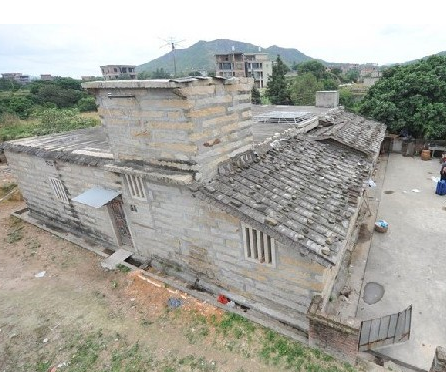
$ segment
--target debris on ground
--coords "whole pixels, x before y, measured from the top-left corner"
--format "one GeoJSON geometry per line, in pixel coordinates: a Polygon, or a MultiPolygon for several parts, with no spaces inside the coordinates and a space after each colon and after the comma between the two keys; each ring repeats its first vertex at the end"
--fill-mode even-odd
{"type": "Polygon", "coordinates": [[[375,230],[382,233],[387,232],[388,228],[388,223],[384,220],[379,220],[375,222],[375,230]]]}
{"type": "Polygon", "coordinates": [[[45,276],[46,272],[47,271],[42,271],[34,275],[36,279],[37,278],[43,278],[45,276]]]}
{"type": "Polygon", "coordinates": [[[177,298],[169,298],[168,300],[168,304],[169,308],[174,309],[179,307],[183,304],[182,303],[181,299],[177,298]]]}
{"type": "Polygon", "coordinates": [[[226,305],[230,300],[225,296],[221,294],[220,294],[217,299],[218,302],[224,305],[226,305]]]}

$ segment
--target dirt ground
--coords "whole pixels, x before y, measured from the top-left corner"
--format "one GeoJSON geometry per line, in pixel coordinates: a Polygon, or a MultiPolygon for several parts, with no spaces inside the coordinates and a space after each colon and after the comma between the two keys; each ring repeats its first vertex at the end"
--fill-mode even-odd
{"type": "MultiPolygon", "coordinates": [[[[140,278],[137,271],[127,272],[124,268],[112,271],[101,269],[100,262],[103,258],[11,216],[11,212],[25,207],[23,202],[3,201],[0,205],[0,371],[52,372],[59,371],[280,371],[288,370],[309,371],[354,371],[351,367],[324,354],[287,339],[241,318],[227,313],[156,282],[150,283],[140,278]],[[181,300],[181,306],[175,309],[168,307],[168,301],[173,298],[181,300]]],[[[4,165],[0,163],[0,187],[15,181],[4,165]]]]}

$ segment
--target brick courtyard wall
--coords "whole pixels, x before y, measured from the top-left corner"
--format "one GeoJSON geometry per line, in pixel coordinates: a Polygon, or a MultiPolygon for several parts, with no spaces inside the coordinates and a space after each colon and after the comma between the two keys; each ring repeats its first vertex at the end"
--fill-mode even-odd
{"type": "Polygon", "coordinates": [[[342,319],[341,317],[324,314],[321,308],[323,300],[321,296],[315,296],[312,301],[307,314],[309,321],[309,342],[310,346],[321,348],[325,351],[338,358],[346,360],[353,364],[356,362],[360,332],[360,321],[354,318],[346,319],[342,319]]]}
{"type": "Polygon", "coordinates": [[[439,345],[436,349],[434,358],[429,372],[446,372],[446,349],[440,346],[439,345]]]}

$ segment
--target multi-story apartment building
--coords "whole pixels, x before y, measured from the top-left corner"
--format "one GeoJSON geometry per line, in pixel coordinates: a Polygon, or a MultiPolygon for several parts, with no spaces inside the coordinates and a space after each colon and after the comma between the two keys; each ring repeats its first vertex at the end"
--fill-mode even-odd
{"type": "Polygon", "coordinates": [[[226,77],[253,77],[256,88],[263,88],[267,86],[268,76],[272,75],[272,64],[267,53],[248,53],[235,52],[227,54],[216,54],[216,75],[226,77]]]}
{"type": "Polygon", "coordinates": [[[50,81],[54,80],[55,77],[50,74],[41,74],[40,77],[41,75],[41,80],[46,81],[50,81]]]}
{"type": "Polygon", "coordinates": [[[31,79],[29,75],[24,75],[21,73],[2,73],[2,78],[8,80],[13,80],[21,84],[26,84],[31,82],[31,79]]]}
{"type": "Polygon", "coordinates": [[[104,66],[100,66],[102,74],[105,80],[118,80],[124,77],[128,77],[131,79],[136,79],[137,75],[136,76],[135,65],[108,65],[104,66]]]}

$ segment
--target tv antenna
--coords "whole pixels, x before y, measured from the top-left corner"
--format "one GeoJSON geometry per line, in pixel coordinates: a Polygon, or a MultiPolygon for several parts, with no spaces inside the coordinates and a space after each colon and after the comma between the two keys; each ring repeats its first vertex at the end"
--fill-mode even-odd
{"type": "Polygon", "coordinates": [[[174,68],[174,77],[178,76],[177,75],[176,56],[176,52],[177,46],[182,46],[180,43],[186,40],[181,40],[179,41],[172,37],[167,38],[169,39],[160,39],[164,41],[166,44],[163,45],[159,48],[165,48],[163,47],[169,46],[171,49],[172,54],[173,58],[174,68]]]}

